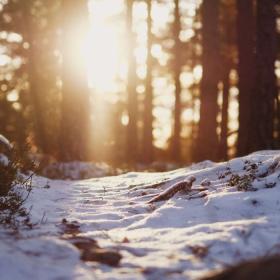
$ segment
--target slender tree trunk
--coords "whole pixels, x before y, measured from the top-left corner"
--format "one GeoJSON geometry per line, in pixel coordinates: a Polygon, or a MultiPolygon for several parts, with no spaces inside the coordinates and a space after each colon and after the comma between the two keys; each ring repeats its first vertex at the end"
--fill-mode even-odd
{"type": "Polygon", "coordinates": [[[144,113],[144,124],[143,147],[143,162],[149,163],[153,161],[154,154],[153,143],[153,118],[152,114],[153,104],[153,98],[152,75],[152,58],[151,54],[152,40],[152,18],[151,14],[152,6],[152,0],[146,0],[147,4],[148,17],[147,18],[147,58],[146,67],[147,65],[146,85],[144,105],[145,106],[144,113]]]}
{"type": "Polygon", "coordinates": [[[223,80],[223,92],[222,96],[223,96],[222,110],[221,131],[220,142],[220,146],[219,159],[226,160],[228,160],[228,146],[227,142],[228,132],[228,117],[229,97],[229,88],[230,90],[229,77],[230,69],[229,65],[225,63],[224,75],[223,80]]]}
{"type": "Polygon", "coordinates": [[[134,54],[135,42],[133,30],[133,0],[127,0],[127,22],[126,20],[127,27],[128,49],[128,69],[127,82],[128,104],[128,112],[129,122],[127,128],[127,147],[126,145],[127,153],[127,157],[128,161],[136,161],[138,157],[138,132],[137,125],[138,113],[136,85],[136,63],[134,54]]]}
{"type": "Polygon", "coordinates": [[[221,122],[220,126],[221,130],[220,134],[219,153],[219,160],[228,160],[228,134],[229,136],[228,123],[229,116],[228,114],[229,106],[230,82],[230,73],[231,69],[235,67],[235,50],[236,42],[235,37],[236,31],[235,24],[236,18],[235,14],[236,8],[235,1],[225,1],[221,3],[221,14],[219,22],[221,26],[220,33],[222,43],[221,46],[221,59],[222,65],[221,70],[221,80],[223,84],[222,100],[221,117],[221,122]]]}
{"type": "Polygon", "coordinates": [[[275,7],[275,0],[257,0],[257,27],[256,50],[256,83],[255,92],[252,104],[252,120],[249,126],[250,148],[251,151],[274,148],[274,135],[275,100],[277,93],[275,70],[275,65],[277,50],[276,16],[275,7]]]}
{"type": "Polygon", "coordinates": [[[60,151],[60,159],[64,161],[79,160],[83,160],[87,159],[90,111],[89,98],[89,90],[87,84],[87,77],[85,61],[75,59],[77,52],[81,51],[81,34],[86,33],[87,21],[87,0],[62,0],[63,31],[63,87],[62,92],[61,115],[62,113],[61,122],[60,151]]]}
{"type": "Polygon", "coordinates": [[[30,96],[32,101],[34,118],[35,140],[37,144],[42,151],[42,152],[47,154],[49,149],[47,143],[48,141],[45,129],[45,124],[44,120],[43,107],[41,103],[40,92],[39,78],[38,71],[36,63],[36,54],[37,52],[34,47],[33,43],[30,43],[29,54],[29,63],[28,67],[30,96]]]}
{"type": "Polygon", "coordinates": [[[29,86],[30,101],[31,101],[34,120],[33,124],[34,126],[34,130],[35,142],[39,148],[42,152],[47,154],[49,151],[48,138],[45,130],[46,128],[44,117],[44,111],[42,102],[42,98],[40,84],[40,65],[38,65],[39,57],[41,54],[40,52],[38,39],[36,37],[37,32],[36,27],[36,23],[33,19],[31,13],[33,1],[27,0],[24,6],[24,22],[25,20],[24,35],[25,39],[29,42],[28,57],[28,66],[27,66],[29,86]]]}
{"type": "Polygon", "coordinates": [[[218,27],[218,20],[219,0],[204,0],[202,6],[202,42],[203,52],[202,57],[203,75],[201,83],[201,97],[199,129],[196,150],[195,155],[197,160],[209,159],[216,160],[218,155],[218,136],[216,131],[217,127],[217,116],[218,112],[217,95],[218,90],[217,88],[219,77],[219,50],[218,27]]]}
{"type": "Polygon", "coordinates": [[[237,34],[239,58],[238,66],[239,78],[239,126],[237,148],[237,154],[240,156],[247,154],[250,150],[250,145],[249,136],[250,132],[248,128],[251,124],[252,125],[250,120],[254,86],[255,78],[255,57],[254,53],[255,45],[255,23],[253,7],[253,1],[237,0],[237,8],[238,12],[237,21],[237,34]]]}
{"type": "Polygon", "coordinates": [[[174,70],[175,92],[175,97],[174,120],[173,142],[172,157],[174,161],[180,161],[181,157],[181,141],[180,137],[181,131],[181,88],[180,76],[181,72],[181,46],[179,37],[181,29],[180,17],[179,0],[175,0],[174,21],[173,30],[173,34],[175,43],[174,48],[174,70]]]}
{"type": "MultiPolygon", "coordinates": [[[[196,114],[198,109],[197,106],[197,101],[199,100],[200,90],[200,84],[196,83],[192,85],[191,90],[192,99],[190,104],[193,112],[192,113],[191,129],[190,142],[191,140],[189,152],[190,156],[190,160],[191,162],[195,160],[196,158],[196,141],[198,133],[198,124],[196,121],[196,114]]],[[[195,29],[195,34],[192,40],[191,49],[192,65],[192,69],[195,69],[196,66],[201,64],[201,59],[200,54],[197,50],[197,46],[202,44],[201,41],[201,29],[195,29]]],[[[201,7],[197,10],[195,18],[195,22],[201,22],[201,16],[202,18],[201,11],[201,7]]]]}

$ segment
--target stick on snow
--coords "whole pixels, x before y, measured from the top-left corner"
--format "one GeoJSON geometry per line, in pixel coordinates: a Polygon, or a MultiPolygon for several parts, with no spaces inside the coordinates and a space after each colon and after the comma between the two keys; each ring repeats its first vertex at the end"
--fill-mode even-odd
{"type": "Polygon", "coordinates": [[[192,184],[195,180],[196,180],[194,176],[191,176],[186,179],[185,180],[174,184],[164,191],[150,200],[149,199],[148,203],[152,203],[170,199],[172,197],[178,192],[183,190],[187,191],[191,190],[192,184]]]}

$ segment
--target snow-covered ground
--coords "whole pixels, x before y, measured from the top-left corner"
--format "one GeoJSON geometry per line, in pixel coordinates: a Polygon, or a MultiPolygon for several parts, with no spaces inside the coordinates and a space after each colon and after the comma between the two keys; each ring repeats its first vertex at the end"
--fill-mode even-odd
{"type": "Polygon", "coordinates": [[[74,180],[81,179],[96,178],[103,177],[114,174],[120,174],[122,170],[115,169],[104,163],[94,163],[90,162],[88,163],[75,161],[77,162],[64,163],[60,163],[56,162],[46,166],[41,172],[43,176],[54,179],[60,178],[74,180]]]}
{"type": "Polygon", "coordinates": [[[51,180],[41,177],[35,177],[33,181],[33,190],[25,206],[31,208],[31,221],[38,224],[31,230],[21,230],[16,234],[12,234],[6,229],[0,229],[0,280],[51,279],[57,280],[68,279],[198,279],[211,271],[221,269],[238,262],[256,257],[280,253],[280,151],[266,151],[218,164],[207,161],[186,168],[164,173],[130,173],[113,177],[98,178],[79,181],[65,181],[51,180]],[[113,267],[95,262],[85,262],[80,260],[80,251],[69,241],[69,235],[95,239],[102,248],[118,251],[123,256],[119,266],[113,267]],[[72,232],[65,230],[65,224],[72,225],[72,232]],[[179,185],[182,189],[176,193],[179,185]]]}

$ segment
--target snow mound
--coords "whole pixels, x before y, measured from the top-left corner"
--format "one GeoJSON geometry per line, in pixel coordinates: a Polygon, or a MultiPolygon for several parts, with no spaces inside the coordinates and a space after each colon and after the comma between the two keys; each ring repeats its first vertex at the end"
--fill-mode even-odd
{"type": "Polygon", "coordinates": [[[77,162],[61,163],[57,162],[49,165],[44,168],[41,173],[44,176],[53,179],[64,179],[75,180],[92,178],[96,178],[108,176],[114,174],[115,174],[119,171],[114,169],[108,165],[104,163],[81,162],[75,161],[77,162]]]}
{"type": "Polygon", "coordinates": [[[221,163],[206,162],[164,173],[129,173],[118,176],[75,181],[57,181],[39,177],[34,178],[34,187],[26,205],[31,207],[31,221],[39,223],[30,231],[21,230],[20,236],[7,235],[6,230],[0,228],[0,269],[1,279],[159,279],[199,279],[214,270],[219,270],[236,263],[262,256],[280,254],[280,151],[261,151],[248,156],[221,163]],[[61,227],[62,218],[79,225],[79,230],[75,235],[96,239],[102,247],[119,251],[123,257],[119,268],[93,262],[82,262],[79,257],[79,253],[73,245],[65,240],[61,227]]]}

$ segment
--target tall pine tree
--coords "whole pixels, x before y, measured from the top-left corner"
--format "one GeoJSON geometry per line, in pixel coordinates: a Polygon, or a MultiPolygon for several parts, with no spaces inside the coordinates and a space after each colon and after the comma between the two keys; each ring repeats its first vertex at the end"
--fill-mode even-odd
{"type": "Polygon", "coordinates": [[[237,41],[239,57],[238,56],[239,92],[239,126],[237,148],[237,154],[240,156],[244,155],[250,151],[250,144],[249,137],[250,133],[249,127],[252,125],[251,120],[251,106],[253,98],[255,78],[255,56],[254,52],[255,48],[255,28],[254,5],[254,1],[237,0],[237,41]]]}
{"type": "Polygon", "coordinates": [[[181,157],[181,141],[180,137],[181,131],[181,110],[182,112],[181,103],[181,81],[180,83],[181,65],[182,61],[181,56],[181,42],[179,37],[181,29],[180,14],[179,0],[175,0],[174,20],[173,27],[174,46],[173,50],[174,60],[174,71],[175,93],[175,97],[174,120],[173,140],[172,155],[172,159],[176,161],[180,161],[181,157]]]}
{"type": "Polygon", "coordinates": [[[252,106],[251,121],[248,128],[249,132],[249,136],[250,150],[253,151],[265,149],[270,149],[274,148],[274,129],[275,107],[275,101],[277,96],[277,92],[275,70],[275,64],[277,53],[277,44],[276,21],[275,0],[257,0],[257,10],[256,55],[256,77],[254,95],[251,101],[252,106]]]}
{"type": "Polygon", "coordinates": [[[151,53],[152,41],[152,0],[146,0],[147,6],[147,15],[148,13],[147,20],[147,55],[146,68],[147,66],[146,75],[145,95],[144,106],[144,123],[143,148],[142,146],[143,151],[142,154],[144,162],[148,163],[152,162],[154,157],[153,138],[153,117],[152,113],[153,105],[153,97],[152,74],[152,57],[151,53]]]}
{"type": "Polygon", "coordinates": [[[202,57],[203,75],[201,83],[200,110],[200,116],[198,136],[195,154],[195,159],[198,160],[209,159],[213,160],[217,159],[218,151],[217,119],[218,109],[217,98],[218,94],[219,68],[219,48],[218,27],[219,5],[219,0],[214,0],[210,1],[204,0],[202,4],[202,44],[203,52],[202,57]]]}
{"type": "Polygon", "coordinates": [[[138,111],[138,104],[136,88],[136,62],[134,54],[135,44],[135,36],[133,32],[133,0],[126,0],[127,10],[127,17],[126,22],[127,26],[128,54],[128,66],[127,83],[128,105],[128,114],[129,120],[127,128],[127,140],[126,149],[127,151],[126,156],[129,161],[136,161],[138,156],[138,131],[137,127],[138,111]]]}

